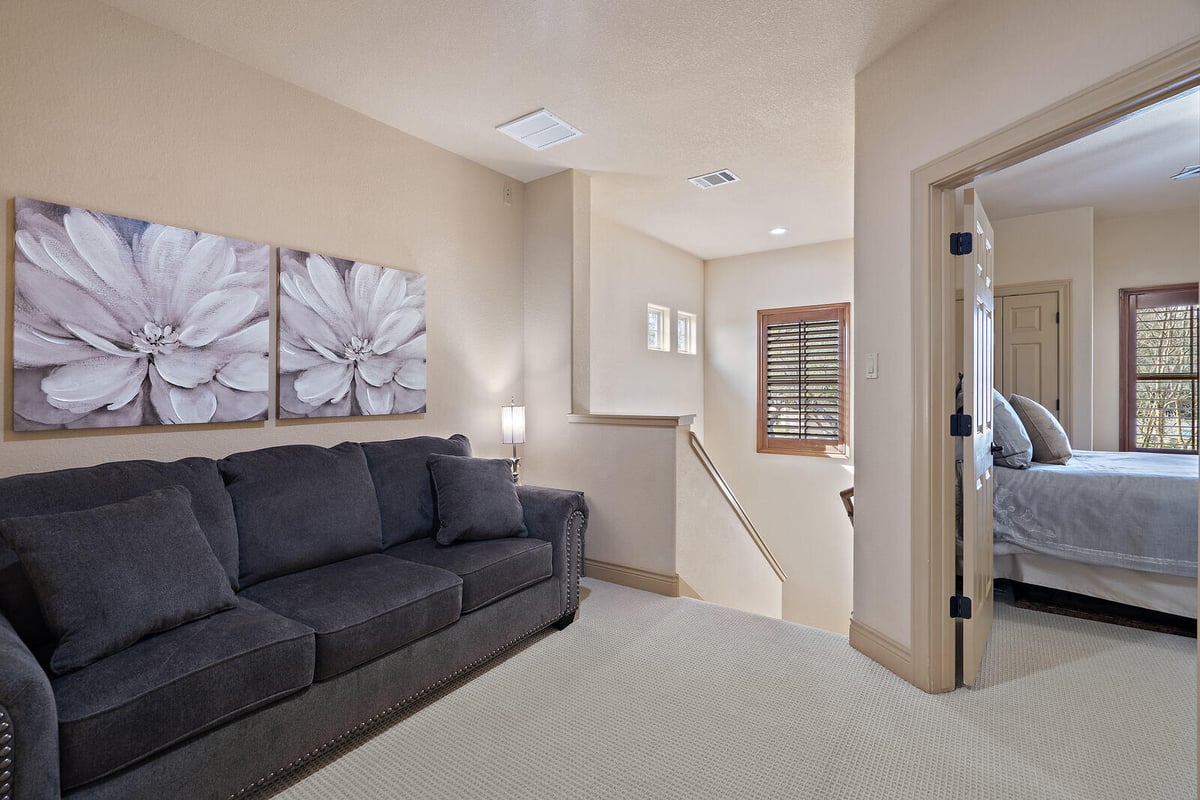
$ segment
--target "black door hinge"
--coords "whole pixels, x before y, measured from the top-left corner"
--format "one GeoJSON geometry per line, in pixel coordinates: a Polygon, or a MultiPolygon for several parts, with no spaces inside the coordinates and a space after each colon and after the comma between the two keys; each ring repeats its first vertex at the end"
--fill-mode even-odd
{"type": "Polygon", "coordinates": [[[970,415],[957,413],[950,416],[950,437],[968,437],[972,435],[972,419],[970,415]]]}
{"type": "Polygon", "coordinates": [[[950,234],[950,254],[956,256],[967,255],[972,252],[972,234],[969,232],[959,232],[950,234]]]}
{"type": "Polygon", "coordinates": [[[1060,410],[1060,399],[1056,398],[1055,405],[1055,410],[1060,410]]]}
{"type": "Polygon", "coordinates": [[[972,614],[970,597],[962,595],[950,596],[950,617],[957,619],[971,619],[972,614]]]}
{"type": "Polygon", "coordinates": [[[1060,324],[1060,312],[1056,312],[1056,314],[1055,318],[1056,324],[1060,324]]]}

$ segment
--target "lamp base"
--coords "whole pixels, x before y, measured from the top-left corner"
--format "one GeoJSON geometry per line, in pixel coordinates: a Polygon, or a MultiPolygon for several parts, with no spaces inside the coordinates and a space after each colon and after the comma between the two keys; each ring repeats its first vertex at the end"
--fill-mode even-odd
{"type": "Polygon", "coordinates": [[[512,480],[514,484],[518,484],[520,481],[520,474],[519,470],[520,460],[518,457],[517,457],[503,459],[508,462],[510,466],[512,474],[512,480]]]}

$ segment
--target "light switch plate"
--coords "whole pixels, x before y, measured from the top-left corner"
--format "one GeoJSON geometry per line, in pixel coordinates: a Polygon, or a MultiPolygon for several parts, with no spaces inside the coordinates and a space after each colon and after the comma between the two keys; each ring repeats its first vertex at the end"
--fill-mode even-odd
{"type": "Polygon", "coordinates": [[[866,353],[866,373],[865,377],[868,379],[878,379],[878,353],[866,353]]]}

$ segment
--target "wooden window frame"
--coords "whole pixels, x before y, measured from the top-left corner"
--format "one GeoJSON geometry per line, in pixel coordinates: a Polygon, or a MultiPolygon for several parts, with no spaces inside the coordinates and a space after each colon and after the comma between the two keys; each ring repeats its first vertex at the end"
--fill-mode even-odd
{"type": "MultiPolygon", "coordinates": [[[[1121,289],[1119,293],[1119,338],[1120,342],[1119,407],[1120,422],[1119,435],[1119,450],[1125,452],[1146,452],[1196,454],[1197,450],[1154,449],[1136,448],[1136,395],[1135,334],[1134,322],[1140,299],[1149,297],[1150,302],[1169,303],[1187,299],[1196,303],[1200,287],[1197,282],[1165,285],[1121,289]]],[[[1148,302],[1144,307],[1155,307],[1148,302]]],[[[1180,375],[1185,379],[1193,376],[1180,375]]]]}
{"type": "Polygon", "coordinates": [[[758,376],[757,417],[757,453],[841,458],[848,457],[850,452],[849,373],[850,302],[759,310],[757,316],[758,376]],[[831,320],[837,321],[839,334],[838,371],[839,399],[838,407],[839,437],[836,441],[809,439],[780,439],[767,436],[767,325],[777,323],[831,320]]]}

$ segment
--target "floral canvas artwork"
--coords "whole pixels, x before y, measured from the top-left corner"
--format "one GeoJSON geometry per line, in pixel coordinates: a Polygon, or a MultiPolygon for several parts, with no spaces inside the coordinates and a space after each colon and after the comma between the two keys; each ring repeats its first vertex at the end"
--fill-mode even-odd
{"type": "Polygon", "coordinates": [[[335,417],[417,413],[426,411],[426,354],[425,277],[419,274],[281,247],[279,286],[279,413],[281,418],[335,417]]]}
{"type": "Polygon", "coordinates": [[[46,202],[16,198],[13,364],[13,430],[19,431],[266,420],[269,376],[269,246],[46,202]]]}

